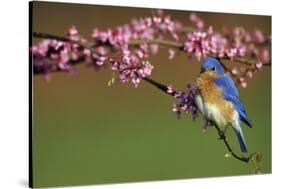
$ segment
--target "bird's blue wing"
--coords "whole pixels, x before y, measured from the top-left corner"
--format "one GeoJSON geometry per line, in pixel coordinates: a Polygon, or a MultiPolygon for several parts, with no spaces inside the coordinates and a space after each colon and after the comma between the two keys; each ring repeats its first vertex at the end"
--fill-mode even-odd
{"type": "Polygon", "coordinates": [[[233,81],[228,75],[224,75],[223,77],[214,80],[215,84],[222,89],[223,95],[225,100],[230,101],[234,104],[236,109],[239,114],[240,120],[250,127],[252,127],[252,124],[246,113],[245,108],[240,99],[239,98],[237,89],[233,81]]]}

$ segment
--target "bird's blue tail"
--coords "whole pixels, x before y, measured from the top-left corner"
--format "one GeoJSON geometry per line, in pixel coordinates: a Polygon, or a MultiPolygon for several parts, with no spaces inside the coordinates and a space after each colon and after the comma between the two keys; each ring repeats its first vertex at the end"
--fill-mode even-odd
{"type": "Polygon", "coordinates": [[[242,132],[242,129],[240,128],[236,130],[236,133],[239,141],[240,147],[242,152],[247,152],[247,147],[246,142],[244,136],[242,132]]]}

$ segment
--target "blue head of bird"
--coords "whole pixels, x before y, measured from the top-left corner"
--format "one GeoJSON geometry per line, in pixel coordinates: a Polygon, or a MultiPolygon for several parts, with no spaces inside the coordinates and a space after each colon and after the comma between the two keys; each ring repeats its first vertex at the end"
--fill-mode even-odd
{"type": "Polygon", "coordinates": [[[223,76],[224,74],[224,69],[222,65],[218,59],[214,58],[207,58],[202,62],[200,74],[208,75],[209,76],[215,78],[219,78],[223,76]]]}

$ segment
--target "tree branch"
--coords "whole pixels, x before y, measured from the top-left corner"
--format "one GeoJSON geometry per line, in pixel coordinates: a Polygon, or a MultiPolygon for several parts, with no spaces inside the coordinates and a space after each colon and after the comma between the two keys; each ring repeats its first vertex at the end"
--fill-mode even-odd
{"type": "Polygon", "coordinates": [[[212,123],[213,127],[214,125],[216,129],[217,129],[219,137],[220,140],[224,140],[223,141],[229,152],[230,153],[237,159],[244,162],[248,163],[256,153],[252,153],[251,155],[247,157],[241,156],[239,156],[235,153],[234,152],[230,146],[225,135],[225,134],[216,124],[212,123]]]}
{"type": "Polygon", "coordinates": [[[80,43],[82,42],[72,40],[66,37],[61,36],[57,35],[50,34],[38,32],[33,32],[33,37],[47,39],[52,39],[64,42],[68,42],[71,43],[76,44],[86,49],[88,49],[94,53],[95,54],[100,55],[100,53],[98,53],[93,47],[92,49],[92,45],[85,43],[80,43]]]}
{"type": "Polygon", "coordinates": [[[170,93],[168,92],[168,88],[167,86],[160,83],[150,78],[146,77],[144,77],[143,80],[147,81],[149,83],[165,93],[172,96],[175,96],[177,92],[175,91],[174,91],[170,93]]]}
{"type": "MultiPolygon", "coordinates": [[[[60,41],[73,43],[78,45],[82,47],[90,50],[94,53],[98,55],[100,54],[92,47],[97,46],[108,46],[108,44],[92,44],[82,43],[78,41],[73,41],[66,37],[56,35],[43,33],[39,32],[33,32],[33,37],[39,38],[52,39],[58,40],[60,41]]],[[[133,46],[137,46],[145,43],[148,44],[156,44],[165,46],[180,49],[178,50],[184,51],[183,46],[184,48],[184,44],[178,42],[161,39],[149,39],[151,40],[145,39],[141,39],[139,40],[131,40],[129,41],[129,45],[133,46]]],[[[237,57],[232,60],[232,61],[245,64],[248,65],[253,65],[257,63],[257,62],[252,60],[238,57],[237,57]]],[[[230,58],[226,57],[223,57],[218,59],[222,60],[230,60],[230,58]]],[[[271,63],[261,63],[265,66],[271,66],[271,63]]],[[[216,57],[216,55],[214,54],[209,54],[209,56],[216,57]]]]}
{"type": "Polygon", "coordinates": [[[172,47],[181,49],[182,47],[183,49],[183,44],[176,42],[167,40],[159,39],[148,39],[150,40],[144,39],[140,39],[142,40],[131,40],[129,41],[129,45],[133,45],[134,46],[146,43],[147,44],[158,44],[160,45],[172,47]]]}

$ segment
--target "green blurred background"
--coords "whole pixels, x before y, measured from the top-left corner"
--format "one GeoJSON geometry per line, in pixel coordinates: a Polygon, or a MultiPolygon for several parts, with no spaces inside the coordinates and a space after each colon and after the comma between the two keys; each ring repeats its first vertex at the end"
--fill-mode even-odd
{"type": "MultiPolygon", "coordinates": [[[[194,123],[188,115],[178,121],[171,109],[174,99],[166,95],[147,83],[143,81],[137,89],[131,84],[125,84],[116,83],[108,88],[107,83],[111,76],[111,71],[107,69],[97,72],[84,66],[79,64],[80,76],[72,77],[65,73],[58,73],[52,74],[52,80],[47,82],[40,76],[33,76],[33,159],[34,187],[49,186],[77,185],[173,179],[207,177],[252,174],[254,168],[253,164],[247,164],[232,158],[228,159],[223,156],[228,152],[223,143],[217,139],[217,132],[212,128],[203,133],[202,128],[203,121],[201,117],[194,123]]],[[[132,19],[151,15],[151,9],[55,3],[34,2],[33,13],[33,31],[57,34],[62,35],[70,25],[75,25],[81,33],[89,40],[93,27],[105,28],[127,23],[132,19]]],[[[239,88],[240,95],[254,124],[253,129],[243,126],[243,130],[247,141],[250,152],[258,151],[263,153],[264,157],[260,165],[262,173],[271,173],[271,67],[265,67],[262,72],[257,73],[246,89],[239,88]]],[[[161,48],[158,54],[150,58],[155,67],[152,78],[166,84],[172,84],[179,89],[184,89],[187,83],[195,79],[199,71],[200,63],[187,64],[185,54],[181,53],[169,62],[166,48],[161,48]]],[[[207,13],[196,13],[216,29],[220,29],[224,25],[229,27],[242,26],[251,31],[257,27],[267,34],[271,33],[271,17],[265,16],[207,13]]],[[[188,17],[190,12],[186,11],[167,11],[165,12],[189,25],[188,17]]],[[[227,133],[231,144],[236,151],[240,152],[238,142],[231,129],[227,133]]],[[[39,39],[33,39],[34,44],[39,39]]]]}

